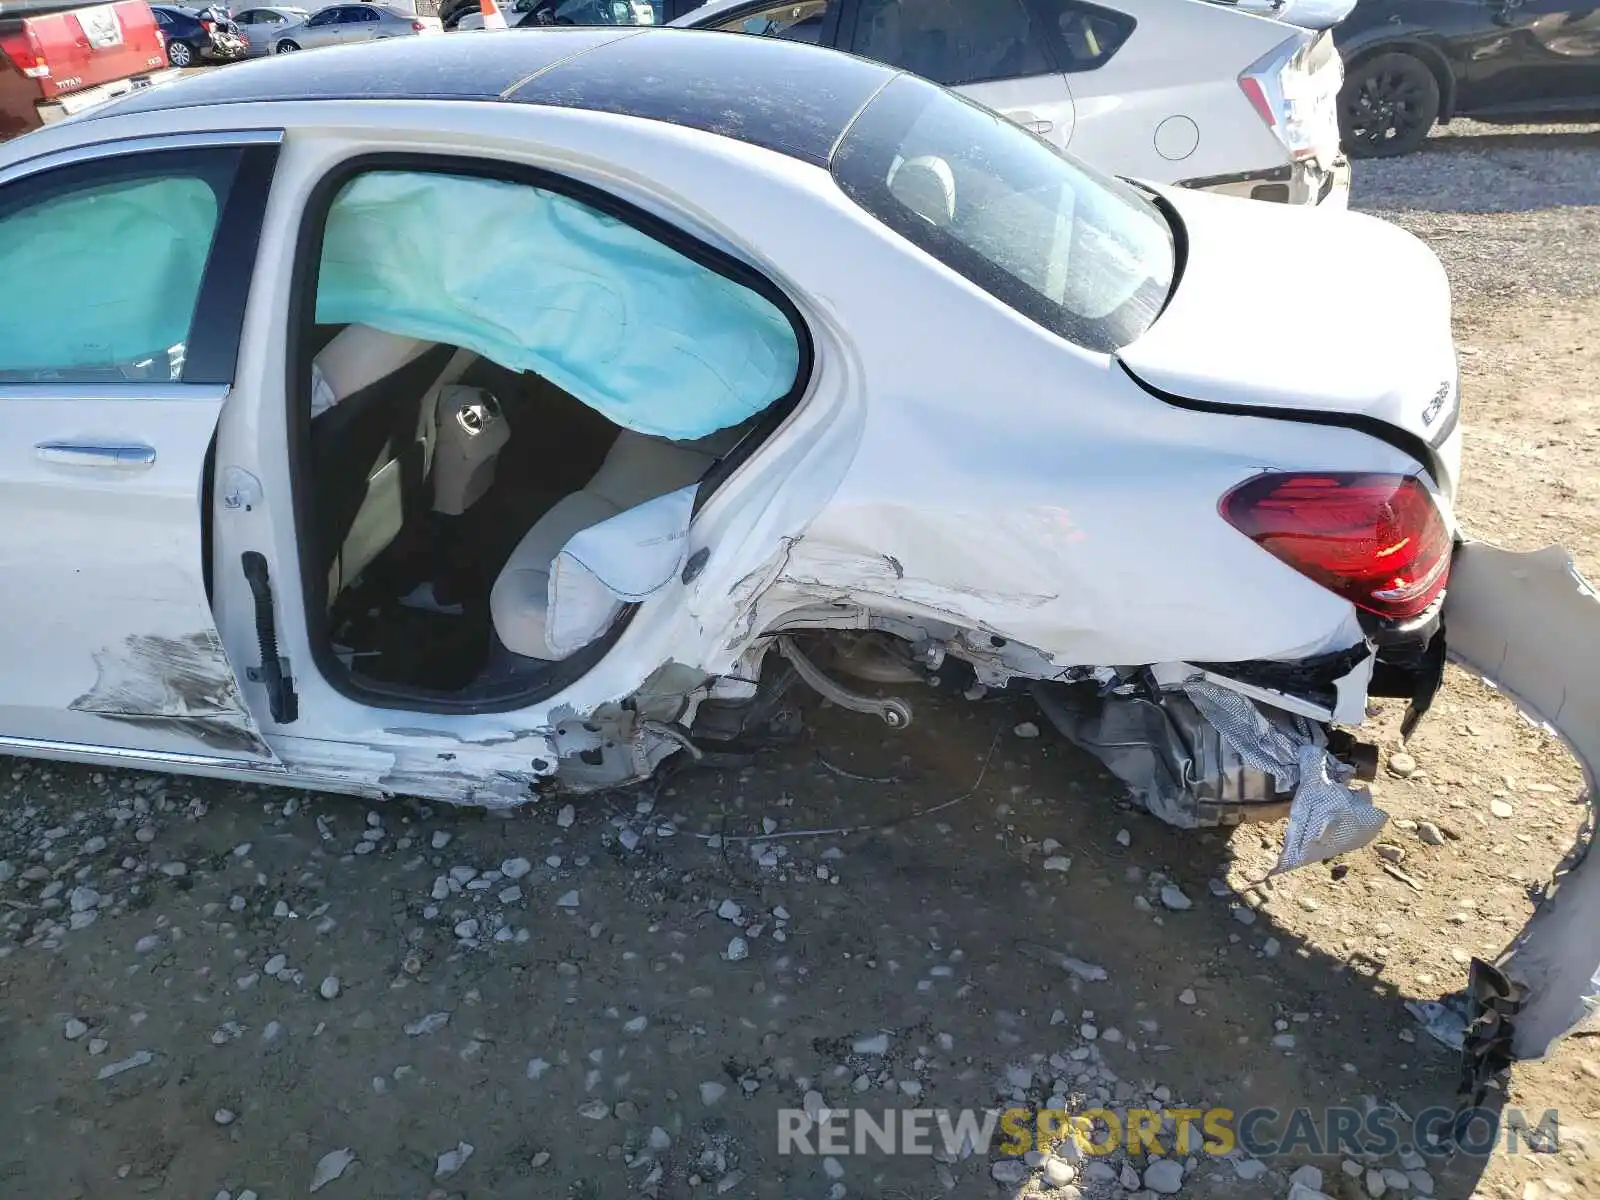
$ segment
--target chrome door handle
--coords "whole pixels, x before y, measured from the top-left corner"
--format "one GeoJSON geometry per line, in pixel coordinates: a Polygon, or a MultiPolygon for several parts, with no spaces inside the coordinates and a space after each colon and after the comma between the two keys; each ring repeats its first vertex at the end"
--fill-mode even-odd
{"type": "Polygon", "coordinates": [[[35,448],[37,456],[45,461],[61,465],[133,470],[147,468],[156,462],[155,448],[139,443],[108,443],[64,441],[38,443],[35,448]]]}

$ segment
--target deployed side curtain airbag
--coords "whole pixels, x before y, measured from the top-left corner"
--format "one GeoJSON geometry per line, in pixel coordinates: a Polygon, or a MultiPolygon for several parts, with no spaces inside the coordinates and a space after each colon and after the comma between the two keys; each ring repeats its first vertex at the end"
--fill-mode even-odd
{"type": "Polygon", "coordinates": [[[218,199],[210,184],[196,176],[177,176],[119,182],[86,189],[0,217],[0,318],[0,378],[7,382],[91,379],[95,372],[117,373],[128,379],[168,382],[177,380],[218,218],[218,199]]]}
{"type": "Polygon", "coordinates": [[[470,349],[509,369],[535,371],[626,429],[675,440],[697,439],[741,422],[765,409],[793,388],[800,364],[795,332],[781,310],[757,294],[616,218],[549,190],[496,180],[436,173],[379,171],[361,175],[343,188],[330,209],[325,232],[315,320],[322,324],[367,324],[394,333],[470,349]]]}

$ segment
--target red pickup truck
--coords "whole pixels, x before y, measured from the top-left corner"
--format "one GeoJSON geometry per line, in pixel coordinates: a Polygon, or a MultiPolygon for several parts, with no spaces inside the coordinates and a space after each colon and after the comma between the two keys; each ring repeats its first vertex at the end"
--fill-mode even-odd
{"type": "Polygon", "coordinates": [[[85,7],[55,0],[0,0],[0,139],[7,139],[171,76],[162,35],[147,0],[119,0],[85,7]]]}

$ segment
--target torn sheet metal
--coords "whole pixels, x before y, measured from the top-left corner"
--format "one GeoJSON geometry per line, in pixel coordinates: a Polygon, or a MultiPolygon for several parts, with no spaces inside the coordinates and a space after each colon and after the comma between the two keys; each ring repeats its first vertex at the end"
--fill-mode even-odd
{"type": "Polygon", "coordinates": [[[1389,817],[1374,805],[1367,790],[1348,787],[1355,771],[1330,755],[1322,727],[1296,715],[1270,720],[1252,700],[1204,679],[1185,683],[1184,690],[1199,710],[1249,765],[1272,776],[1282,790],[1293,790],[1288,826],[1280,856],[1271,874],[1277,874],[1361,848],[1374,839],[1389,817]]]}
{"type": "Polygon", "coordinates": [[[107,647],[92,654],[97,676],[93,686],[70,703],[69,708],[153,730],[180,734],[192,738],[203,749],[269,760],[273,757],[249,713],[232,668],[215,630],[201,630],[182,637],[136,634],[128,636],[120,647],[107,647]]]}
{"type": "MultiPolygon", "coordinates": [[[[1559,868],[1533,917],[1493,965],[1518,993],[1520,1008],[1509,1021],[1511,1055],[1520,1059],[1543,1057],[1560,1037],[1600,1015],[1600,856],[1590,853],[1595,832],[1595,763],[1600,760],[1600,603],[1566,551],[1553,547],[1530,553],[1517,553],[1470,541],[1457,548],[1444,608],[1444,628],[1449,653],[1460,665],[1507,693],[1525,712],[1553,728],[1571,750],[1583,769],[1591,810],[1576,846],[1559,868]]],[[[1473,1022],[1496,1024],[1495,1037],[1505,1038],[1505,1020],[1478,1004],[1473,1022]]]]}

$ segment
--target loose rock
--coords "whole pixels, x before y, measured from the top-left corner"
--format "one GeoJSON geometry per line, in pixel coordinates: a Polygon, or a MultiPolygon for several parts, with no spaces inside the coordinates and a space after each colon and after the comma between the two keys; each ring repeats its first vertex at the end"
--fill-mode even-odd
{"type": "Polygon", "coordinates": [[[1183,1179],[1183,1167],[1181,1163],[1170,1159],[1159,1159],[1149,1164],[1144,1173],[1143,1182],[1146,1188],[1163,1195],[1175,1195],[1181,1190],[1183,1179]]]}
{"type": "Polygon", "coordinates": [[[312,1194],[328,1184],[336,1180],[356,1161],[356,1156],[349,1147],[331,1151],[322,1157],[314,1170],[309,1190],[312,1194]]]}
{"type": "Polygon", "coordinates": [[[457,1173],[465,1164],[475,1151],[472,1144],[462,1141],[456,1147],[437,1156],[435,1178],[447,1178],[457,1173]]]}
{"type": "Polygon", "coordinates": [[[149,1064],[154,1061],[154,1055],[148,1051],[140,1050],[128,1058],[108,1064],[100,1069],[96,1077],[101,1080],[106,1080],[126,1072],[149,1064]]]}

